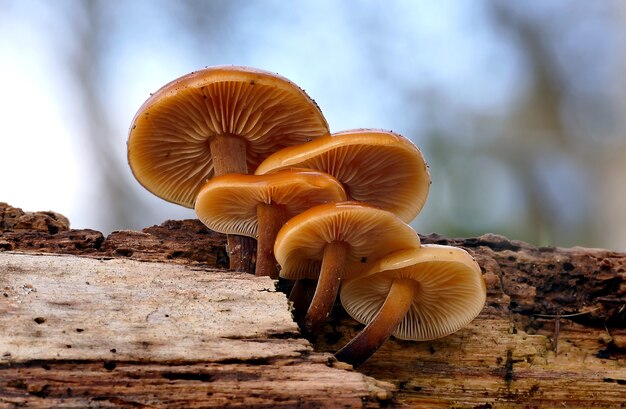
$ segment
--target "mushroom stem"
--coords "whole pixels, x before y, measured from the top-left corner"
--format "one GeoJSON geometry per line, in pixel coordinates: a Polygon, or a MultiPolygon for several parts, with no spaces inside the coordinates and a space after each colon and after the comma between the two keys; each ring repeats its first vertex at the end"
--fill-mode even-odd
{"type": "Polygon", "coordinates": [[[302,320],[311,303],[312,298],[315,292],[316,284],[316,280],[308,279],[297,279],[295,282],[289,295],[289,301],[293,302],[294,317],[297,322],[302,322],[302,320]]]}
{"type": "Polygon", "coordinates": [[[310,332],[314,330],[321,324],[322,324],[330,313],[335,302],[340,284],[341,277],[343,278],[348,249],[348,244],[336,240],[325,245],[323,255],[321,268],[316,290],[306,315],[304,323],[304,327],[305,331],[310,332]]]}
{"type": "Polygon", "coordinates": [[[278,279],[277,262],[274,255],[274,243],[279,230],[287,220],[287,213],[284,205],[270,204],[259,204],[257,207],[258,231],[257,247],[256,276],[268,276],[273,279],[278,279]]]}
{"type": "Polygon", "coordinates": [[[215,176],[230,173],[235,173],[248,174],[248,167],[246,159],[246,141],[242,138],[236,136],[226,135],[218,135],[210,139],[210,148],[215,176]]]}
{"type": "MultiPolygon", "coordinates": [[[[214,174],[217,176],[229,173],[235,173],[248,174],[248,167],[246,159],[246,142],[243,138],[227,135],[219,135],[210,139],[210,148],[213,162],[214,174]]],[[[252,274],[254,271],[256,243],[253,238],[244,236],[234,235],[227,235],[227,246],[230,262],[230,269],[237,271],[243,271],[252,274]]]]}
{"type": "Polygon", "coordinates": [[[405,317],[412,303],[420,289],[420,284],[411,279],[405,278],[399,278],[393,281],[388,294],[380,310],[367,326],[347,344],[334,355],[339,360],[350,364],[354,367],[357,367],[367,360],[390,337],[391,333],[395,330],[405,317]]]}

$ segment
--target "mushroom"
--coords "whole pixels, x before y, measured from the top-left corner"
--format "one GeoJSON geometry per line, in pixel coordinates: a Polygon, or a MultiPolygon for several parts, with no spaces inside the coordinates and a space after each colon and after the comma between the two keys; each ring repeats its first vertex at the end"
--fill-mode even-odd
{"type": "Polygon", "coordinates": [[[303,167],[321,170],[334,176],[343,184],[349,200],[366,202],[395,213],[400,219],[408,223],[420,212],[428,195],[430,184],[430,175],[424,158],[420,150],[406,138],[393,132],[374,129],[357,129],[330,134],[306,143],[285,148],[272,154],[262,162],[256,170],[255,174],[263,174],[290,167],[303,167]]]}
{"type": "Polygon", "coordinates": [[[277,232],[288,219],[316,205],[329,202],[345,200],[346,195],[341,183],[331,176],[321,171],[302,169],[298,170],[294,169],[263,175],[228,174],[215,177],[206,183],[200,191],[195,204],[195,209],[199,219],[209,228],[222,233],[243,235],[258,238],[256,276],[278,277],[273,248],[277,232]]]}
{"type": "Polygon", "coordinates": [[[401,250],[380,259],[367,273],[342,285],[340,298],[345,310],[356,320],[367,326],[335,355],[337,359],[351,364],[356,367],[369,358],[392,334],[398,339],[419,341],[439,338],[455,332],[471,322],[482,310],[486,297],[486,289],[479,265],[466,251],[456,247],[437,245],[423,245],[418,249],[401,250]]]}
{"type": "Polygon", "coordinates": [[[277,236],[274,249],[276,258],[282,268],[280,273],[281,277],[294,280],[307,279],[318,279],[316,289],[304,321],[304,330],[311,331],[324,321],[329,314],[335,301],[341,280],[353,277],[367,270],[374,261],[391,252],[403,249],[419,247],[420,239],[413,229],[390,212],[365,203],[348,201],[318,205],[292,218],[282,227],[277,236]]]}
{"type": "MultiPolygon", "coordinates": [[[[132,121],[128,142],[128,160],[134,176],[147,190],[168,201],[192,208],[198,192],[206,180],[225,173],[251,173],[270,153],[288,146],[305,142],[329,133],[328,124],[314,101],[300,88],[285,78],[269,72],[246,67],[218,66],[196,71],[170,82],[149,97],[140,108],[132,121]]],[[[251,272],[254,257],[249,252],[254,249],[254,240],[247,238],[229,237],[228,244],[232,269],[251,272]]]]}

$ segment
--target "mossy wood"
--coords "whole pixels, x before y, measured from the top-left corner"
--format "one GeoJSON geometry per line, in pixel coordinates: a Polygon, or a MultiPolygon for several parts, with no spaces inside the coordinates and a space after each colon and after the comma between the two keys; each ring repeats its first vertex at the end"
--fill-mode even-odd
{"type": "Polygon", "coordinates": [[[140,231],[117,231],[106,237],[94,230],[71,230],[66,218],[51,212],[27,213],[0,203],[0,323],[0,407],[36,406],[239,407],[497,407],[623,407],[626,403],[626,254],[599,249],[535,247],[493,235],[467,239],[449,239],[435,235],[421,237],[423,242],[462,246],[477,258],[489,289],[487,302],[480,316],[467,328],[440,340],[418,343],[390,339],[357,373],[334,361],[330,355],[363,328],[336,306],[331,319],[315,339],[303,340],[290,316],[285,295],[275,289],[272,280],[225,271],[224,236],[211,233],[195,220],[169,221],[140,231]]]}

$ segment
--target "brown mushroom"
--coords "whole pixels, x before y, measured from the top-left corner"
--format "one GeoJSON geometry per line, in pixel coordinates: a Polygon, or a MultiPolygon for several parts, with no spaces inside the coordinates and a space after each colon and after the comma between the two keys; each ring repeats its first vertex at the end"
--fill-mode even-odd
{"type": "Polygon", "coordinates": [[[276,262],[273,249],[276,236],[279,230],[288,219],[318,204],[345,200],[346,196],[342,185],[333,177],[321,171],[301,169],[302,170],[286,170],[266,175],[254,175],[228,174],[215,177],[206,183],[199,193],[195,205],[195,209],[199,219],[212,230],[228,234],[237,234],[257,238],[258,242],[257,254],[256,275],[277,278],[276,262]]]}
{"type": "MultiPolygon", "coordinates": [[[[128,161],[135,177],[145,188],[163,199],[191,208],[202,185],[213,176],[228,173],[250,173],[268,156],[276,150],[328,134],[328,125],[317,105],[305,92],[287,79],[265,71],[245,67],[222,66],[208,68],[190,73],[167,84],[146,100],[133,119],[128,140],[128,161]]],[[[229,237],[229,251],[231,258],[231,269],[251,271],[253,263],[249,248],[254,249],[254,240],[229,237]],[[237,250],[244,247],[243,254],[237,250]]]]}
{"type": "Polygon", "coordinates": [[[316,206],[290,219],[278,233],[274,249],[277,260],[282,267],[280,277],[294,280],[305,279],[318,279],[316,290],[304,321],[304,330],[311,331],[324,321],[330,313],[338,292],[340,281],[357,275],[367,270],[374,261],[388,253],[402,249],[419,247],[420,243],[419,237],[411,228],[392,213],[364,203],[349,201],[316,206]]]}
{"type": "Polygon", "coordinates": [[[348,314],[367,326],[335,355],[339,360],[358,366],[366,360],[393,334],[396,338],[406,340],[429,340],[445,336],[457,331],[473,320],[482,310],[486,297],[486,289],[480,268],[474,259],[464,250],[450,246],[432,245],[423,245],[419,248],[399,251],[380,259],[368,272],[353,280],[348,281],[342,285],[340,299],[348,314]]]}
{"type": "Polygon", "coordinates": [[[414,219],[422,208],[428,195],[430,184],[430,177],[427,165],[421,152],[412,142],[400,135],[392,132],[374,129],[355,129],[324,136],[304,144],[288,147],[271,155],[260,164],[254,173],[263,174],[290,167],[303,167],[321,170],[334,176],[343,184],[349,200],[366,202],[395,213],[399,218],[407,223],[414,219]]]}

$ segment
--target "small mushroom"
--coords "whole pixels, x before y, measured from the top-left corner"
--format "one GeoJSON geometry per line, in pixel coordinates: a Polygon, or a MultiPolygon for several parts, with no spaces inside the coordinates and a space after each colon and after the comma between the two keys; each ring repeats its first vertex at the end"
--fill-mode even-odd
{"type": "MultiPolygon", "coordinates": [[[[128,142],[128,160],[134,176],[147,190],[168,201],[192,208],[199,190],[209,178],[226,173],[250,173],[268,156],[274,151],[328,134],[328,124],[316,104],[302,89],[283,77],[264,71],[245,67],[219,66],[193,72],[168,83],[144,102],[132,121],[128,142]]],[[[254,249],[254,240],[247,238],[229,237],[228,245],[232,269],[251,272],[254,258],[248,248],[254,249]]]]}
{"type": "Polygon", "coordinates": [[[368,359],[392,334],[398,339],[422,341],[442,337],[455,332],[471,322],[482,310],[486,297],[486,289],[479,265],[466,251],[451,246],[423,245],[418,249],[398,251],[380,259],[366,274],[347,282],[342,286],[340,298],[345,309],[352,317],[367,326],[335,355],[338,360],[349,363],[356,367],[368,359]]]}
{"type": "Polygon", "coordinates": [[[316,206],[292,218],[282,227],[277,236],[274,249],[277,260],[282,267],[280,277],[294,280],[307,279],[318,279],[316,290],[304,321],[304,330],[311,331],[324,321],[329,314],[335,301],[341,280],[353,277],[367,270],[378,258],[397,250],[419,247],[420,243],[419,237],[411,228],[392,213],[364,203],[348,201],[316,206]]]}
{"type": "Polygon", "coordinates": [[[290,167],[303,167],[321,170],[334,176],[343,184],[349,200],[362,201],[392,212],[407,223],[414,219],[423,207],[428,195],[430,184],[430,175],[424,158],[421,152],[412,142],[400,135],[392,132],[374,129],[355,129],[326,135],[306,143],[285,148],[272,154],[262,162],[256,170],[255,174],[263,174],[290,167]]]}
{"type": "Polygon", "coordinates": [[[212,230],[229,234],[237,234],[257,238],[258,244],[257,252],[256,275],[277,278],[278,274],[273,249],[276,236],[279,230],[288,219],[314,206],[325,203],[346,200],[345,192],[340,182],[326,173],[314,170],[296,169],[264,175],[227,174],[215,177],[206,183],[199,193],[195,205],[196,214],[201,221],[212,230]]]}

